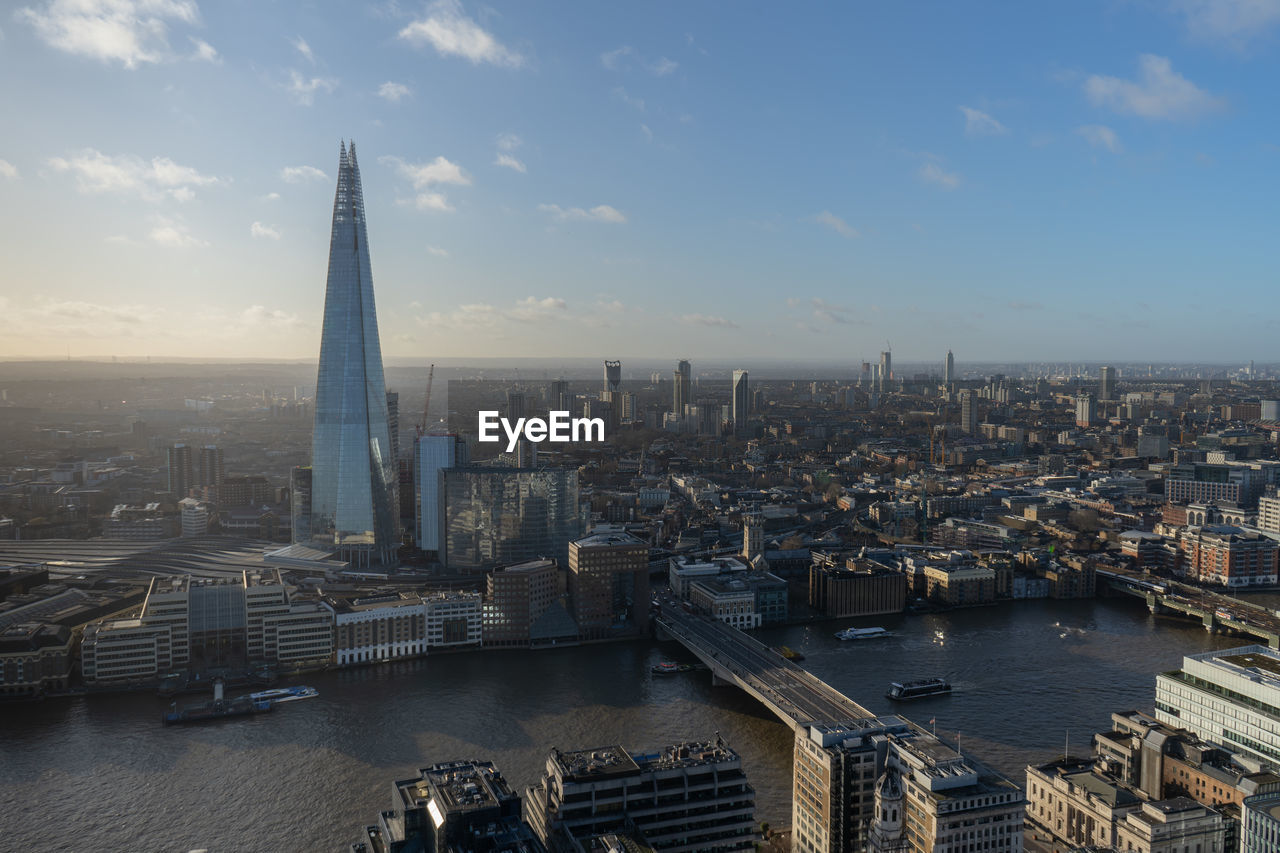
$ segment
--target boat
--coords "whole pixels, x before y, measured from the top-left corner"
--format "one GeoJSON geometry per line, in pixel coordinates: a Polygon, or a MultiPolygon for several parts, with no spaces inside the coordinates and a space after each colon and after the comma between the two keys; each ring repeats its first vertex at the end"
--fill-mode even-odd
{"type": "Polygon", "coordinates": [[[778,653],[783,657],[791,661],[799,661],[804,659],[804,655],[788,646],[783,645],[777,648],[778,653]]]}
{"type": "Polygon", "coordinates": [[[214,698],[210,701],[195,705],[190,705],[179,708],[176,702],[172,703],[169,711],[163,715],[162,720],[165,725],[207,721],[232,717],[245,716],[259,713],[268,712],[272,709],[272,702],[268,700],[256,700],[249,696],[241,696],[231,699],[224,698],[224,682],[220,678],[214,682],[214,698]]]}
{"type": "Polygon", "coordinates": [[[303,686],[294,686],[296,687],[277,688],[249,694],[249,698],[255,701],[268,701],[274,703],[278,703],[318,697],[318,692],[315,688],[303,686]]]}
{"type": "Polygon", "coordinates": [[[670,674],[693,671],[696,667],[690,664],[682,664],[670,661],[664,661],[652,666],[651,671],[655,674],[670,674]]]}
{"type": "Polygon", "coordinates": [[[853,640],[872,639],[891,636],[890,632],[881,627],[873,627],[869,628],[850,628],[836,633],[835,638],[842,640],[853,640]]]}
{"type": "Polygon", "coordinates": [[[908,682],[893,682],[886,694],[887,698],[896,701],[905,701],[932,696],[950,694],[952,689],[950,684],[943,678],[930,678],[908,682]]]}

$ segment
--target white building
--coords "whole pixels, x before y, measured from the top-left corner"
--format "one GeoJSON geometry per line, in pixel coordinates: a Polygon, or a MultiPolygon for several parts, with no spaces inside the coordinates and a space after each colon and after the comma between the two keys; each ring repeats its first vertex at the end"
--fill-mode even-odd
{"type": "Polygon", "coordinates": [[[194,537],[207,535],[208,531],[209,514],[208,505],[194,498],[185,498],[179,501],[181,525],[181,536],[186,537],[194,537]]]}
{"type": "Polygon", "coordinates": [[[348,599],[326,598],[323,604],[333,615],[335,630],[334,654],[337,665],[387,661],[421,656],[427,652],[426,626],[426,606],[421,598],[407,594],[389,593],[362,598],[348,599]]]}
{"type": "Polygon", "coordinates": [[[425,634],[427,647],[433,649],[476,647],[481,646],[483,618],[481,593],[476,592],[443,592],[423,598],[426,624],[425,634]]]}
{"type": "Polygon", "coordinates": [[[745,573],[748,568],[745,563],[735,557],[723,557],[710,560],[704,560],[691,557],[671,557],[669,561],[668,579],[671,590],[680,600],[688,600],[690,593],[690,584],[695,580],[714,578],[722,574],[726,576],[741,572],[745,573]]]}
{"type": "Polygon", "coordinates": [[[1186,656],[1181,671],[1157,674],[1155,705],[1157,720],[1174,727],[1186,729],[1206,741],[1258,759],[1274,768],[1280,768],[1280,653],[1259,644],[1186,656]]]}

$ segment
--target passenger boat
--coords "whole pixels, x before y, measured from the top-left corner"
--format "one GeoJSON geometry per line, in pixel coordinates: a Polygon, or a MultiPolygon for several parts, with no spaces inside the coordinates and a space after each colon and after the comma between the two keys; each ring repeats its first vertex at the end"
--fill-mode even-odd
{"type": "Polygon", "coordinates": [[[842,640],[855,640],[872,639],[890,636],[890,632],[881,627],[873,627],[869,628],[850,628],[836,633],[835,638],[842,640]]]}
{"type": "Polygon", "coordinates": [[[893,682],[886,694],[887,698],[896,701],[905,701],[932,696],[950,694],[952,687],[944,678],[930,678],[908,682],[893,682]]]}
{"type": "Polygon", "coordinates": [[[672,674],[691,671],[695,669],[694,665],[686,664],[682,664],[670,661],[664,661],[652,666],[651,671],[655,674],[672,674]]]}
{"type": "Polygon", "coordinates": [[[318,692],[315,688],[303,686],[294,686],[296,687],[278,688],[248,694],[249,698],[255,701],[268,701],[273,703],[278,703],[318,697],[318,692]]]}

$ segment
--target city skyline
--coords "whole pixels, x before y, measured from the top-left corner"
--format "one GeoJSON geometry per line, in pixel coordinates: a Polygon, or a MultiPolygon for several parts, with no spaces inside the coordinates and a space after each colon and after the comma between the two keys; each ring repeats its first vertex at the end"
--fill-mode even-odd
{"type": "Polygon", "coordinates": [[[321,317],[313,299],[323,227],[315,204],[326,192],[331,144],[357,134],[372,166],[387,358],[466,357],[482,337],[486,356],[579,357],[674,350],[691,356],[873,359],[888,338],[904,361],[920,361],[949,346],[971,359],[1232,360],[1236,340],[1273,331],[1267,316],[1186,311],[1208,288],[1227,281],[1246,299],[1266,293],[1266,197],[1257,176],[1275,167],[1278,124],[1265,108],[1280,9],[1235,1],[1076,4],[1070,9],[938,8],[924,22],[907,9],[685,9],[663,16],[642,8],[547,15],[518,5],[498,9],[450,0],[415,6],[349,4],[340,15],[255,9],[252,29],[234,6],[32,1],[1,22],[0,69],[33,82],[0,96],[0,105],[26,129],[0,147],[13,285],[0,292],[6,357],[155,356],[302,358],[317,347],[321,317]]]}

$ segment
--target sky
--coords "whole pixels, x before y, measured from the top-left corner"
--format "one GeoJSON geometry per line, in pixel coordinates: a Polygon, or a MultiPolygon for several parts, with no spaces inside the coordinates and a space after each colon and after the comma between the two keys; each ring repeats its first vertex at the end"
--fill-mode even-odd
{"type": "Polygon", "coordinates": [[[1275,358],[1280,132],[1280,0],[1139,0],[871,2],[271,2],[238,0],[19,0],[0,11],[0,252],[0,357],[316,358],[339,142],[354,138],[361,164],[384,358],[601,357],[872,360],[888,345],[900,361],[1032,360],[1268,361],[1275,358]]]}

